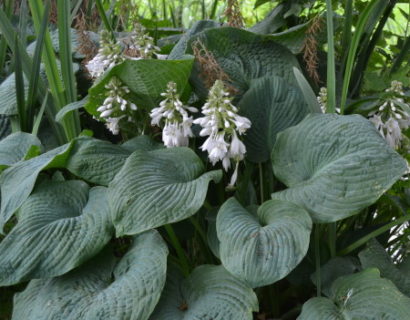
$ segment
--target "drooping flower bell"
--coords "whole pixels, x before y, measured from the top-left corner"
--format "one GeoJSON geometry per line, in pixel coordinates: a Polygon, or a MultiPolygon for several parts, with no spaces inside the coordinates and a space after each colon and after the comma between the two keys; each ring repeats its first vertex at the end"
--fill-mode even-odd
{"type": "Polygon", "coordinates": [[[194,124],[199,124],[202,128],[199,135],[208,137],[201,147],[202,150],[207,152],[210,161],[214,165],[220,160],[226,172],[231,167],[231,161],[235,161],[236,166],[229,186],[235,185],[239,163],[243,159],[246,152],[246,147],[238,137],[243,134],[250,128],[251,124],[250,120],[237,114],[238,110],[232,103],[232,99],[221,80],[216,80],[209,93],[208,99],[202,108],[203,117],[194,120],[194,124]]]}
{"type": "Polygon", "coordinates": [[[135,59],[149,59],[153,57],[153,55],[160,51],[160,48],[155,45],[154,39],[147,34],[145,28],[141,24],[137,23],[134,26],[134,30],[129,38],[124,40],[126,46],[125,55],[132,57],[135,59]]]}
{"type": "Polygon", "coordinates": [[[385,138],[387,142],[392,148],[397,149],[400,147],[404,138],[402,131],[410,127],[410,104],[405,102],[405,96],[403,90],[402,83],[398,81],[392,81],[391,87],[385,90],[389,94],[382,105],[375,111],[369,112],[369,120],[374,124],[381,135],[385,138]]]}
{"type": "Polygon", "coordinates": [[[175,82],[169,82],[167,85],[167,91],[161,94],[165,99],[160,102],[160,106],[152,110],[150,114],[151,119],[151,124],[158,126],[163,125],[162,139],[166,147],[188,146],[189,142],[189,137],[193,136],[191,128],[193,120],[192,116],[189,115],[189,112],[197,112],[198,110],[193,107],[183,105],[179,98],[177,91],[177,86],[175,82]]]}
{"type": "Polygon", "coordinates": [[[106,97],[102,105],[96,109],[100,114],[100,118],[102,118],[106,121],[106,125],[109,130],[116,136],[119,132],[119,121],[124,118],[128,116],[128,120],[132,120],[131,114],[138,109],[136,105],[125,98],[130,92],[129,88],[122,83],[121,80],[116,77],[112,77],[109,82],[105,85],[106,93],[106,97]]]}
{"type": "Polygon", "coordinates": [[[100,35],[100,47],[97,54],[93,59],[88,62],[86,66],[90,74],[93,78],[97,78],[101,76],[107,69],[111,68],[117,64],[121,63],[124,59],[122,56],[122,48],[120,43],[113,40],[109,32],[105,30],[103,30],[100,35]]]}

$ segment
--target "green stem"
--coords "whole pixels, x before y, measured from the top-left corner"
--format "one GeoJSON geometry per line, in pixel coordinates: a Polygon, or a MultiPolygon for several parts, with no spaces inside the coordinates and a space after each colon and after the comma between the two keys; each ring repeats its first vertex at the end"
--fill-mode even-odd
{"type": "Polygon", "coordinates": [[[321,297],[321,271],[320,252],[320,226],[316,224],[314,233],[315,249],[315,255],[316,275],[316,279],[317,297],[321,297]]]}
{"type": "Polygon", "coordinates": [[[327,105],[329,113],[334,113],[336,105],[336,86],[335,63],[334,40],[333,13],[332,1],[330,0],[326,0],[327,14],[327,42],[328,46],[327,61],[327,105]]]}
{"type": "Polygon", "coordinates": [[[342,250],[338,252],[338,255],[346,255],[365,244],[370,240],[388,231],[393,227],[399,224],[401,224],[407,221],[410,221],[410,214],[408,215],[402,216],[402,217],[387,224],[370,233],[356,241],[342,250]]]}
{"type": "Polygon", "coordinates": [[[190,267],[188,259],[184,251],[178,238],[175,233],[174,229],[173,228],[170,224],[164,226],[165,229],[170,239],[171,243],[176,251],[179,261],[181,265],[184,276],[188,276],[189,275],[190,267]]]}
{"type": "Polygon", "coordinates": [[[336,226],[336,222],[329,224],[328,232],[329,234],[329,245],[331,257],[334,258],[336,255],[336,240],[337,236],[336,235],[336,231],[337,227],[336,226]]]}

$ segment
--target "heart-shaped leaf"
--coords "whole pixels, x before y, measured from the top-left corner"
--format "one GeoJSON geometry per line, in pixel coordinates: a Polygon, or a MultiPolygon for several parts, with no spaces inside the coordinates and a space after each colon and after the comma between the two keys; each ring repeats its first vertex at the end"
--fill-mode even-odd
{"type": "MultiPolygon", "coordinates": [[[[295,78],[293,72],[293,67],[298,67],[298,62],[292,53],[286,48],[274,41],[271,36],[260,35],[241,29],[229,27],[217,28],[207,29],[193,37],[188,45],[187,53],[192,53],[192,44],[199,40],[214,57],[216,61],[229,77],[237,88],[241,91],[246,91],[249,86],[252,79],[256,79],[265,76],[277,76],[281,77],[287,82],[296,84],[295,78]]],[[[191,78],[196,86],[200,86],[201,82],[199,78],[191,78]]]]}
{"type": "Polygon", "coordinates": [[[152,230],[134,238],[132,247],[120,261],[115,265],[114,257],[105,252],[85,265],[63,276],[57,278],[31,281],[26,290],[16,296],[12,320],[50,319],[57,320],[88,320],[92,319],[105,320],[144,320],[148,319],[159,299],[166,280],[166,266],[168,250],[165,243],[156,231],[152,230]]]}
{"type": "Polygon", "coordinates": [[[410,258],[406,257],[404,261],[400,264],[394,264],[393,262],[385,250],[375,239],[369,242],[367,248],[358,254],[363,268],[378,268],[382,276],[391,280],[397,287],[400,291],[410,297],[410,258]]]}
{"type": "Polygon", "coordinates": [[[136,151],[127,159],[124,165],[109,186],[110,194],[110,204],[117,236],[128,234],[137,234],[150,229],[182,220],[196,213],[203,204],[208,188],[208,183],[212,180],[219,181],[223,172],[219,170],[212,171],[204,173],[204,167],[199,157],[190,148],[170,148],[150,151],[136,151]]]}
{"type": "Polygon", "coordinates": [[[211,319],[218,320],[253,320],[252,311],[258,311],[258,302],[255,293],[241,281],[230,274],[221,266],[204,265],[196,268],[189,277],[184,280],[181,275],[174,272],[170,272],[161,298],[153,314],[150,318],[152,320],[194,320],[192,319],[205,320],[211,319]]]}
{"type": "Polygon", "coordinates": [[[19,162],[3,171],[0,177],[1,193],[0,229],[0,233],[3,229],[4,225],[13,214],[22,204],[30,194],[35,184],[38,174],[45,169],[64,167],[72,145],[72,141],[71,143],[64,145],[38,156],[25,161],[19,162]]]}
{"type": "Polygon", "coordinates": [[[31,279],[58,276],[71,270],[100,251],[103,246],[110,240],[113,230],[108,209],[106,188],[96,187],[89,191],[89,187],[82,181],[69,181],[65,182],[48,182],[40,185],[26,201],[19,210],[19,222],[0,244],[0,285],[11,285],[31,279]]]}
{"type": "Polygon", "coordinates": [[[8,136],[0,142],[0,170],[8,167],[16,163],[21,160],[23,160],[32,146],[42,147],[40,140],[35,136],[28,133],[21,132],[17,132],[8,136]]]}
{"type": "Polygon", "coordinates": [[[310,216],[305,210],[291,203],[278,200],[271,200],[263,203],[257,210],[257,216],[245,209],[234,197],[224,203],[218,213],[216,226],[218,237],[220,241],[220,258],[225,268],[235,276],[245,281],[252,287],[257,287],[271,284],[283,278],[298,265],[308,250],[312,223],[310,216]]]}
{"type": "Polygon", "coordinates": [[[410,310],[410,299],[405,296],[395,287],[391,281],[381,278],[377,269],[367,269],[359,273],[342,277],[336,280],[332,286],[329,298],[320,297],[311,299],[303,305],[302,313],[297,320],[344,320],[348,319],[373,320],[377,319],[406,320],[409,318],[410,310]]]}
{"type": "Polygon", "coordinates": [[[281,131],[291,126],[298,124],[308,114],[309,110],[299,89],[289,84],[282,78],[274,76],[268,76],[252,81],[249,89],[244,95],[238,105],[241,114],[250,119],[252,125],[245,137],[245,143],[247,150],[247,158],[254,162],[264,162],[270,159],[272,149],[276,140],[276,135],[281,131]]]}
{"type": "Polygon", "coordinates": [[[101,185],[107,186],[122,167],[129,155],[136,150],[142,150],[146,151],[158,148],[158,145],[146,136],[139,136],[139,137],[129,140],[124,145],[117,145],[109,142],[87,137],[83,137],[76,140],[74,146],[67,164],[67,169],[77,176],[90,182],[101,185]]]}
{"type": "Polygon", "coordinates": [[[372,204],[402,176],[407,168],[406,161],[387,145],[372,123],[359,115],[342,116],[333,114],[310,114],[301,123],[278,134],[276,143],[272,152],[273,169],[277,178],[286,184],[290,188],[273,194],[272,198],[286,200],[297,204],[308,210],[315,222],[332,222],[348,217],[357,213],[362,209],[372,204]]]}
{"type": "Polygon", "coordinates": [[[193,59],[175,60],[169,60],[143,59],[141,60],[127,60],[122,63],[117,65],[107,72],[89,91],[89,99],[85,107],[88,112],[95,116],[98,116],[97,108],[102,105],[106,97],[106,90],[105,86],[110,80],[114,76],[120,79],[130,90],[132,94],[132,98],[138,107],[153,108],[164,98],[160,94],[165,92],[168,82],[172,81],[176,83],[178,92],[182,93],[187,86],[193,63],[193,59]]]}

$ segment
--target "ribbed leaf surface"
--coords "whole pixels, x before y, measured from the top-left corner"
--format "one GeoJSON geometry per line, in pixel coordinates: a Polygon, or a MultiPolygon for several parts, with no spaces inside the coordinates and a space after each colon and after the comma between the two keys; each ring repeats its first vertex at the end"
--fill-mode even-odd
{"type": "Polygon", "coordinates": [[[21,132],[17,132],[8,136],[4,139],[0,141],[0,170],[10,166],[24,159],[25,156],[32,146],[42,147],[40,140],[35,136],[28,133],[21,132]]]}
{"type": "Polygon", "coordinates": [[[64,274],[99,252],[111,237],[113,230],[108,209],[106,188],[96,187],[90,190],[84,182],[72,180],[65,182],[48,182],[39,186],[23,205],[19,211],[19,222],[0,244],[0,285],[10,285],[36,278],[47,278],[64,274]]]}
{"type": "Polygon", "coordinates": [[[9,135],[11,131],[11,127],[9,118],[7,116],[0,114],[0,140],[4,139],[5,137],[9,135]]]}
{"type": "Polygon", "coordinates": [[[373,203],[400,178],[407,168],[406,161],[387,145],[372,123],[359,115],[343,116],[332,114],[310,114],[298,125],[287,129],[279,134],[272,153],[273,168],[277,178],[286,184],[290,188],[273,194],[272,198],[286,200],[297,204],[308,210],[315,222],[330,222],[339,220],[355,214],[373,203]]]}
{"type": "Polygon", "coordinates": [[[368,247],[358,254],[363,268],[376,268],[380,270],[381,276],[386,278],[392,281],[397,287],[400,291],[410,297],[410,270],[409,257],[407,257],[407,260],[400,264],[394,264],[393,262],[385,250],[377,241],[373,239],[373,240],[368,243],[368,247]]]}
{"type": "Polygon", "coordinates": [[[117,235],[132,234],[137,234],[150,229],[182,220],[194,214],[203,205],[208,188],[208,184],[211,180],[219,181],[222,172],[218,170],[204,173],[204,167],[200,159],[190,148],[171,148],[149,151],[136,151],[127,159],[124,165],[109,186],[110,196],[110,203],[117,235]]]}
{"type": "Polygon", "coordinates": [[[258,302],[255,293],[241,281],[230,274],[221,266],[204,265],[196,268],[188,278],[184,280],[177,274],[170,272],[160,301],[153,314],[149,320],[249,320],[253,319],[252,312],[258,310],[258,302]]]}
{"type": "Polygon", "coordinates": [[[22,204],[30,194],[35,184],[38,175],[42,170],[51,168],[64,167],[72,145],[72,143],[70,143],[59,147],[41,155],[28,160],[19,162],[3,171],[2,175],[0,176],[1,194],[0,228],[0,233],[3,229],[4,225],[13,214],[22,204]]]}
{"type": "Polygon", "coordinates": [[[271,284],[281,279],[297,266],[305,255],[309,246],[310,235],[312,224],[309,214],[303,209],[291,203],[277,200],[272,200],[265,202],[257,209],[257,217],[244,208],[234,197],[224,203],[218,213],[216,226],[218,237],[220,241],[220,257],[225,268],[235,276],[243,280],[253,287],[258,287],[271,284]]]}
{"type": "Polygon", "coordinates": [[[89,91],[89,99],[85,107],[88,112],[98,117],[97,108],[102,105],[106,97],[105,93],[106,91],[105,86],[113,76],[118,77],[130,90],[132,94],[129,98],[135,102],[138,107],[149,108],[155,107],[163,98],[160,93],[165,92],[169,80],[175,82],[179,93],[182,93],[188,84],[188,79],[191,72],[193,61],[192,59],[178,60],[163,60],[149,59],[147,60],[127,60],[108,71],[89,91]]]}
{"type": "MultiPolygon", "coordinates": [[[[298,62],[291,52],[286,48],[274,41],[271,37],[257,34],[237,28],[225,27],[218,28],[208,29],[198,34],[193,38],[188,46],[188,53],[192,52],[191,46],[194,41],[200,40],[208,50],[212,53],[220,67],[224,70],[236,86],[241,90],[245,91],[249,86],[251,80],[269,75],[274,76],[280,76],[290,83],[295,83],[292,67],[298,67],[298,62]]],[[[193,81],[198,84],[199,78],[193,81]]]]}
{"type": "Polygon", "coordinates": [[[287,83],[283,78],[274,76],[267,76],[252,81],[249,89],[244,95],[238,105],[241,114],[250,119],[252,125],[245,136],[245,143],[247,150],[247,158],[254,162],[264,162],[270,159],[272,149],[276,140],[276,135],[281,131],[291,126],[298,124],[309,112],[308,107],[303,97],[298,88],[287,83]]]}
{"type": "Polygon", "coordinates": [[[112,256],[107,254],[101,255],[89,263],[63,276],[57,278],[31,281],[26,290],[16,296],[13,316],[13,320],[49,319],[56,320],[144,320],[148,319],[159,299],[166,280],[166,263],[168,250],[164,242],[157,232],[153,230],[135,237],[131,248],[123,258],[115,266],[115,261],[112,256]]]}
{"type": "Polygon", "coordinates": [[[391,281],[381,278],[377,269],[367,269],[359,273],[339,278],[332,284],[331,295],[329,298],[313,298],[304,304],[301,314],[297,320],[353,320],[405,320],[409,319],[410,309],[410,299],[405,296],[395,287],[391,281]]]}

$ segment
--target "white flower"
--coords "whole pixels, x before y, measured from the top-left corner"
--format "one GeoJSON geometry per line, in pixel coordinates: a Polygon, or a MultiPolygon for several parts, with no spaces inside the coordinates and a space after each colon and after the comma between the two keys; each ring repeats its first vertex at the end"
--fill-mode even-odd
{"type": "Polygon", "coordinates": [[[406,110],[410,109],[410,104],[406,103],[401,82],[396,81],[392,81],[391,87],[385,90],[388,94],[384,101],[377,110],[369,113],[370,118],[369,119],[391,147],[396,149],[400,147],[404,138],[402,131],[410,127],[410,116],[406,110]]]}
{"type": "Polygon", "coordinates": [[[222,81],[217,80],[210,90],[207,101],[202,108],[202,113],[204,116],[194,120],[194,123],[201,126],[200,136],[208,136],[204,143],[200,148],[208,153],[209,159],[214,166],[218,161],[222,161],[223,168],[228,171],[231,166],[231,160],[235,161],[236,165],[230,186],[233,186],[236,180],[238,172],[239,161],[243,160],[246,153],[246,148],[242,141],[238,137],[243,134],[251,127],[250,119],[237,115],[238,109],[232,103],[228,93],[225,89],[222,81]]]}
{"type": "Polygon", "coordinates": [[[167,91],[161,94],[166,100],[161,101],[159,107],[153,109],[150,114],[151,120],[151,124],[154,125],[159,126],[162,120],[164,122],[164,126],[162,134],[162,139],[166,147],[187,146],[189,145],[189,137],[194,136],[191,129],[193,121],[192,117],[188,115],[188,111],[193,112],[197,112],[197,109],[193,107],[185,106],[183,104],[179,99],[175,82],[169,82],[167,86],[167,91]]]}
{"type": "Polygon", "coordinates": [[[119,133],[119,121],[126,116],[124,115],[119,117],[113,118],[107,118],[106,121],[106,125],[107,129],[111,131],[113,133],[111,134],[118,135],[119,133]]]}

